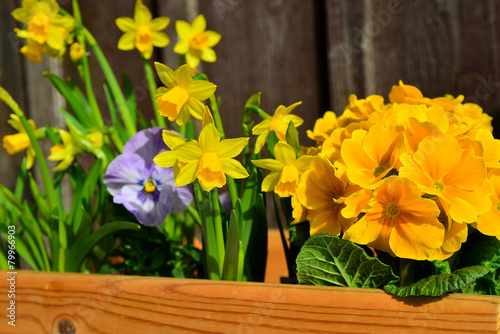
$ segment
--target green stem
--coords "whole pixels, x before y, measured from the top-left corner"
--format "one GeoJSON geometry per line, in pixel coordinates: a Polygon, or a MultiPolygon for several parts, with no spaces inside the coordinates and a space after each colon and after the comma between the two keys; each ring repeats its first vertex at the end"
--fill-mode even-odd
{"type": "Polygon", "coordinates": [[[275,196],[277,196],[273,193],[272,192],[273,205],[274,209],[275,217],[278,227],[286,259],[288,270],[290,274],[291,272],[292,266],[291,261],[291,257],[290,252],[283,229],[280,216],[277,202],[275,196]]]}
{"type": "Polygon", "coordinates": [[[158,105],[157,105],[155,97],[156,85],[153,71],[148,59],[141,57],[142,59],[144,69],[149,88],[151,98],[154,111],[156,116],[157,124],[159,127],[166,128],[167,126],[165,119],[158,111],[158,105]]]}
{"type": "Polygon", "coordinates": [[[225,139],[225,134],[220,114],[218,103],[216,99],[215,95],[211,95],[210,98],[210,104],[215,124],[215,125],[221,136],[221,140],[225,139]]]}
{"type": "Polygon", "coordinates": [[[222,227],[221,210],[217,190],[215,187],[211,192],[212,205],[213,215],[213,220],[216,238],[219,272],[222,273],[225,255],[225,243],[223,231],[222,227]]]}
{"type": "MultiPolygon", "coordinates": [[[[88,61],[88,58],[85,50],[85,54],[81,61],[83,76],[82,78],[87,94],[88,101],[92,111],[92,115],[94,119],[97,123],[99,127],[104,127],[104,122],[93,90],[88,61]]],[[[81,36],[82,40],[80,44],[85,48],[85,40],[84,35],[81,36]]]]}
{"type": "Polygon", "coordinates": [[[87,40],[90,46],[91,46],[104,74],[114,98],[116,101],[121,114],[123,120],[130,136],[134,135],[136,132],[136,128],[135,123],[132,119],[131,114],[119,85],[111,68],[108,62],[99,46],[94,38],[87,29],[83,29],[84,33],[87,40]]]}

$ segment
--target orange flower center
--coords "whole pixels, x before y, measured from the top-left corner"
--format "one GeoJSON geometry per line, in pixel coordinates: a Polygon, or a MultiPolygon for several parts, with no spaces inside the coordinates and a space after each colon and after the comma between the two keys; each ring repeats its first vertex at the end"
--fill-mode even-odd
{"type": "Polygon", "coordinates": [[[185,104],[189,98],[189,94],[186,89],[179,86],[176,86],[170,90],[155,101],[158,103],[158,110],[161,115],[167,117],[170,121],[174,121],[177,117],[180,111],[185,104]]]}
{"type": "Polygon", "coordinates": [[[210,189],[216,187],[221,188],[226,182],[226,178],[223,171],[218,155],[214,152],[205,152],[201,157],[199,163],[199,169],[197,173],[198,180],[200,181],[201,186],[205,189],[210,189]]]}
{"type": "Polygon", "coordinates": [[[44,44],[47,39],[49,34],[49,30],[50,20],[47,15],[43,13],[39,13],[32,18],[29,22],[27,30],[30,38],[34,40],[40,44],[44,44]]]}
{"type": "Polygon", "coordinates": [[[148,50],[151,46],[153,42],[153,40],[151,30],[149,26],[147,25],[139,25],[137,28],[136,36],[136,40],[135,44],[137,49],[141,52],[144,52],[148,50]]]}
{"type": "Polygon", "coordinates": [[[400,210],[396,204],[392,203],[390,203],[386,208],[386,217],[391,218],[395,218],[400,212],[400,210]]]}
{"type": "Polygon", "coordinates": [[[444,190],[444,186],[441,182],[435,181],[437,182],[434,182],[432,186],[433,186],[433,188],[441,192],[442,191],[444,190]]]}
{"type": "Polygon", "coordinates": [[[208,47],[209,41],[207,34],[202,33],[198,33],[191,38],[190,43],[190,47],[193,49],[197,50],[201,50],[207,47],[208,47]]]}

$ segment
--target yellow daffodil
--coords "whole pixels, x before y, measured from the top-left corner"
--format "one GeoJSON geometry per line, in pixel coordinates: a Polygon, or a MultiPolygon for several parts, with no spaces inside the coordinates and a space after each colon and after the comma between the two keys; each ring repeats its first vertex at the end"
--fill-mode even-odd
{"type": "Polygon", "coordinates": [[[278,142],[274,148],[275,159],[268,159],[252,160],[252,163],[258,167],[270,170],[272,172],[264,178],[261,188],[264,192],[273,191],[281,197],[287,197],[296,194],[301,174],[308,169],[314,157],[305,155],[300,157],[297,160],[295,150],[285,142],[278,142]]]}
{"type": "Polygon", "coordinates": [[[76,63],[77,62],[83,58],[85,54],[85,50],[83,46],[80,43],[76,42],[70,46],[69,54],[71,60],[76,63]]]}
{"type": "Polygon", "coordinates": [[[182,186],[192,183],[197,178],[200,184],[205,191],[209,191],[216,187],[221,189],[226,183],[226,175],[236,179],[247,178],[248,174],[245,168],[238,161],[233,158],[240,154],[243,149],[248,143],[248,138],[240,138],[220,140],[221,137],[213,122],[206,122],[199,136],[198,141],[194,140],[182,143],[183,139],[171,131],[165,130],[163,136],[172,153],[162,152],[154,158],[154,162],[162,167],[171,167],[178,162],[182,163],[182,166],[175,177],[175,185],[182,186]]]}
{"type": "Polygon", "coordinates": [[[117,18],[115,22],[118,27],[124,34],[119,40],[118,45],[118,49],[127,51],[136,48],[145,59],[150,59],[153,51],[153,46],[158,47],[164,47],[168,45],[170,41],[168,37],[163,31],[170,22],[170,18],[166,17],[160,17],[153,19],[150,11],[142,2],[142,0],[137,0],[135,5],[134,18],[124,17],[117,18]]]}
{"type": "Polygon", "coordinates": [[[432,251],[442,246],[444,237],[444,226],[438,221],[439,209],[433,200],[420,197],[421,192],[417,185],[409,179],[396,176],[391,176],[386,179],[375,192],[370,201],[370,207],[362,218],[351,226],[344,234],[344,238],[359,244],[364,244],[389,253],[398,257],[419,260],[424,260],[428,259],[432,251]]]}
{"type": "MultiPolygon", "coordinates": [[[[9,155],[13,155],[22,151],[26,149],[26,165],[27,169],[31,169],[34,163],[35,155],[35,151],[31,145],[30,140],[20,120],[19,116],[12,114],[10,116],[11,119],[7,122],[19,133],[11,135],[7,135],[3,137],[3,146],[9,155]]],[[[33,132],[36,130],[36,126],[33,120],[29,119],[28,122],[33,132]]]]}
{"type": "Polygon", "coordinates": [[[334,235],[338,235],[348,229],[358,218],[345,218],[341,215],[341,211],[345,206],[344,199],[360,189],[360,186],[350,185],[338,179],[334,166],[326,157],[320,155],[313,158],[310,168],[302,174],[301,182],[297,190],[297,196],[299,201],[307,210],[307,218],[310,222],[310,234],[326,233],[334,235]]]}
{"type": "Polygon", "coordinates": [[[71,40],[70,32],[74,29],[74,18],[59,14],[59,6],[55,0],[23,0],[21,8],[17,8],[12,12],[12,16],[17,20],[27,26],[27,30],[14,29],[19,37],[27,39],[27,43],[20,51],[31,61],[37,62],[41,61],[43,52],[47,51],[49,56],[61,58],[66,49],[66,43],[71,40]]]}
{"type": "Polygon", "coordinates": [[[164,64],[159,63],[155,63],[156,70],[161,81],[166,87],[161,87],[156,90],[155,95],[159,113],[164,116],[180,125],[186,124],[191,115],[196,118],[201,119],[204,113],[205,107],[201,101],[208,99],[215,91],[216,85],[210,82],[203,80],[193,80],[190,69],[187,64],[179,67],[175,72],[164,64]]]}
{"type": "Polygon", "coordinates": [[[399,175],[410,178],[418,184],[422,192],[443,198],[450,206],[449,212],[452,219],[460,223],[464,222],[471,223],[475,222],[478,216],[483,214],[491,208],[491,202],[489,198],[493,191],[490,183],[486,177],[486,167],[483,158],[475,155],[473,145],[463,149],[455,138],[447,133],[437,138],[429,137],[423,139],[415,153],[411,155],[404,153],[400,158],[403,166],[399,169],[399,175]]]}
{"type": "Polygon", "coordinates": [[[262,148],[265,144],[271,130],[274,130],[279,140],[286,143],[286,132],[291,121],[294,125],[296,127],[300,126],[303,122],[303,119],[295,115],[291,115],[290,112],[296,107],[303,102],[298,102],[286,107],[281,105],[276,109],[274,114],[271,118],[265,119],[261,122],[252,128],[252,134],[258,136],[255,145],[255,153],[259,153],[262,148]]]}
{"type": "Polygon", "coordinates": [[[70,133],[62,129],[59,129],[59,134],[63,142],[62,144],[57,144],[50,148],[50,154],[47,159],[51,161],[62,161],[52,170],[56,171],[62,171],[66,169],[71,165],[74,160],[76,155],[82,151],[78,146],[78,144],[73,138],[70,133]]]}
{"type": "Polygon", "coordinates": [[[216,62],[216,54],[212,47],[216,45],[221,39],[221,35],[214,31],[206,30],[206,18],[201,14],[196,17],[191,25],[185,21],[181,20],[176,21],[176,31],[180,38],[174,48],[174,52],[186,56],[186,62],[190,67],[195,68],[199,65],[200,59],[206,62],[216,62]]]}
{"type": "Polygon", "coordinates": [[[360,129],[354,131],[351,138],[344,140],[341,147],[341,156],[346,167],[346,172],[348,177],[351,182],[357,184],[366,189],[375,189],[380,184],[382,180],[391,170],[399,168],[399,156],[404,149],[402,140],[403,130],[397,127],[385,127],[379,124],[375,124],[367,131],[360,129]]]}

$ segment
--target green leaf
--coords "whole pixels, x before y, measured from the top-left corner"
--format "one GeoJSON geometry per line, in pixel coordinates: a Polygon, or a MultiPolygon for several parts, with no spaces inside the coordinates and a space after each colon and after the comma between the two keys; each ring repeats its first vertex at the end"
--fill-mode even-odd
{"type": "Polygon", "coordinates": [[[498,268],[495,272],[491,272],[473,282],[469,285],[462,289],[463,293],[471,294],[494,295],[500,295],[500,283],[498,280],[499,270],[498,268]]]}
{"type": "Polygon", "coordinates": [[[297,157],[300,157],[300,148],[299,135],[297,130],[293,122],[291,121],[290,120],[286,133],[286,140],[289,145],[293,148],[295,152],[297,157]]]}
{"type": "Polygon", "coordinates": [[[492,236],[487,236],[477,232],[469,233],[467,242],[463,244],[460,257],[456,266],[456,268],[461,268],[479,265],[484,265],[496,269],[500,268],[500,240],[492,236]]]}
{"type": "Polygon", "coordinates": [[[408,286],[399,287],[394,284],[388,284],[383,288],[389,293],[394,294],[400,297],[415,296],[440,296],[446,293],[460,290],[466,288],[480,278],[495,270],[484,266],[473,266],[459,269],[450,274],[443,273],[435,275],[422,279],[415,283],[408,286]]]}
{"type": "Polygon", "coordinates": [[[279,140],[275,131],[273,130],[271,130],[269,134],[268,141],[268,151],[269,157],[270,159],[274,159],[274,147],[279,140]]]}
{"type": "MultiPolygon", "coordinates": [[[[227,234],[226,249],[225,253],[223,266],[221,280],[237,280],[238,274],[239,252],[241,243],[239,239],[238,230],[238,220],[237,215],[235,210],[232,210],[229,222],[229,226],[227,234]]],[[[238,215],[239,219],[241,219],[241,215],[238,215]]]]}
{"type": "Polygon", "coordinates": [[[251,225],[251,232],[245,256],[245,272],[249,280],[258,282],[262,282],[264,281],[267,258],[268,230],[268,226],[266,214],[266,210],[262,193],[259,193],[255,201],[255,206],[253,212],[253,221],[251,225]]]}
{"type": "Polygon", "coordinates": [[[86,237],[77,240],[72,245],[71,244],[66,257],[65,270],[71,272],[78,272],[85,258],[100,240],[112,233],[124,230],[134,230],[136,231],[140,229],[140,224],[129,222],[111,222],[104,225],[86,237]]]}
{"type": "Polygon", "coordinates": [[[261,101],[261,97],[262,93],[260,92],[258,92],[254,94],[246,101],[245,105],[245,109],[246,108],[252,105],[256,106],[260,106],[261,101]]]}
{"type": "MultiPolygon", "coordinates": [[[[127,142],[130,137],[129,135],[122,125],[120,121],[116,107],[111,90],[108,83],[106,81],[104,84],[104,90],[106,98],[108,105],[111,121],[112,121],[113,131],[117,133],[122,143],[127,142]]],[[[121,151],[121,148],[118,149],[121,151]]]]}
{"type": "Polygon", "coordinates": [[[395,282],[398,278],[392,271],[391,267],[384,264],[379,259],[368,256],[362,248],[349,241],[343,240],[336,236],[325,234],[319,234],[309,238],[302,248],[296,260],[297,266],[297,277],[300,284],[308,284],[326,286],[337,286],[371,288],[376,288],[388,282],[395,282]]]}
{"type": "Polygon", "coordinates": [[[137,111],[137,104],[135,96],[133,89],[133,87],[129,78],[126,73],[122,73],[121,75],[122,83],[124,88],[125,94],[125,100],[127,105],[130,112],[131,117],[134,121],[136,119],[137,111]]]}

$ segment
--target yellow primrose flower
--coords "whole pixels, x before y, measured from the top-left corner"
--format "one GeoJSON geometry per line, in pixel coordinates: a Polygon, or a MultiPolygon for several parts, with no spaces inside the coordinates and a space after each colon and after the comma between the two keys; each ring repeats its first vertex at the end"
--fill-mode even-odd
{"type": "Polygon", "coordinates": [[[331,111],[326,111],[322,118],[317,119],[314,126],[312,131],[307,129],[307,135],[310,139],[315,140],[317,145],[323,143],[330,135],[335,129],[339,128],[339,122],[335,113],[331,111]]]}
{"type": "Polygon", "coordinates": [[[74,29],[74,18],[59,14],[59,6],[55,0],[23,0],[21,8],[17,8],[12,12],[12,16],[18,21],[28,26],[26,30],[14,29],[19,37],[27,39],[27,45],[22,48],[21,52],[29,59],[36,62],[41,61],[43,51],[47,51],[50,56],[57,57],[62,57],[66,49],[66,42],[71,40],[70,32],[74,29]]]}
{"type": "MultiPolygon", "coordinates": [[[[3,146],[9,155],[13,155],[22,151],[26,149],[26,165],[27,169],[31,169],[34,163],[35,157],[35,151],[31,145],[30,140],[20,120],[19,116],[12,114],[10,116],[11,119],[7,122],[19,133],[12,135],[7,135],[3,137],[3,146]]],[[[33,120],[29,119],[28,122],[33,132],[36,130],[36,126],[33,120]]]]}
{"type": "Polygon", "coordinates": [[[381,250],[398,257],[419,260],[427,260],[432,252],[443,245],[444,233],[444,226],[438,221],[439,209],[433,200],[420,197],[421,192],[417,185],[409,179],[396,176],[389,176],[374,193],[370,201],[370,207],[362,218],[351,226],[345,233],[343,238],[359,244],[363,244],[381,250]]]}
{"type": "Polygon", "coordinates": [[[349,185],[339,179],[336,175],[336,171],[332,163],[325,157],[320,155],[313,158],[310,168],[303,174],[297,190],[297,197],[299,201],[307,210],[307,218],[310,222],[310,234],[326,233],[339,236],[341,232],[346,231],[357,219],[356,217],[352,218],[346,218],[341,215],[341,210],[345,207],[344,200],[347,197],[361,189],[358,185],[349,185]]]}
{"type": "Polygon", "coordinates": [[[482,215],[478,216],[476,228],[482,233],[486,235],[495,236],[498,238],[500,235],[500,169],[496,169],[491,172],[489,176],[493,189],[493,194],[489,197],[492,204],[490,208],[487,212],[482,215]]]}
{"type": "Polygon", "coordinates": [[[164,47],[168,45],[170,41],[167,35],[162,31],[167,27],[170,22],[170,18],[166,17],[160,17],[153,19],[150,11],[142,2],[142,0],[137,0],[135,5],[134,18],[124,17],[117,18],[115,22],[118,27],[124,34],[119,40],[118,45],[118,49],[127,51],[136,48],[145,59],[150,59],[153,51],[153,46],[158,47],[164,47]]]}
{"type": "Polygon", "coordinates": [[[258,167],[271,170],[271,173],[264,178],[261,188],[263,192],[273,191],[281,197],[287,197],[296,194],[301,174],[308,169],[314,156],[308,156],[306,155],[296,158],[296,154],[293,148],[285,142],[278,142],[274,148],[275,159],[268,159],[252,160],[252,163],[258,167]]]}
{"type": "Polygon", "coordinates": [[[289,114],[293,109],[303,102],[297,102],[287,107],[282,105],[278,106],[273,116],[269,119],[265,119],[261,122],[252,128],[252,134],[258,136],[255,145],[255,154],[259,153],[262,148],[265,144],[271,130],[274,130],[279,140],[286,143],[286,132],[291,121],[297,127],[303,123],[303,119],[298,116],[289,114]]]}
{"type": "Polygon", "coordinates": [[[431,199],[435,201],[441,211],[438,219],[444,227],[445,233],[442,246],[430,252],[428,260],[432,261],[435,260],[444,260],[450,257],[461,248],[462,243],[466,241],[468,234],[468,228],[467,224],[459,223],[453,220],[449,214],[449,205],[441,197],[432,197],[431,199]]]}
{"type": "Polygon", "coordinates": [[[358,121],[366,120],[374,112],[382,110],[384,103],[384,97],[377,95],[373,95],[369,96],[365,99],[358,100],[354,94],[349,95],[349,105],[346,107],[342,116],[346,118],[351,120],[358,121]]]}
{"type": "Polygon", "coordinates": [[[490,183],[487,179],[486,168],[484,160],[481,156],[475,156],[474,146],[470,145],[466,148],[462,148],[457,140],[448,133],[436,138],[430,136],[422,140],[416,152],[411,155],[403,153],[400,158],[402,166],[399,170],[399,175],[411,179],[418,184],[422,192],[443,198],[450,206],[449,212],[452,219],[460,223],[464,222],[471,223],[475,222],[478,216],[487,212],[491,206],[491,202],[489,198],[493,191],[490,183]]]}
{"type": "Polygon", "coordinates": [[[206,62],[216,62],[216,54],[212,47],[216,45],[221,39],[221,35],[214,31],[206,30],[206,20],[204,16],[200,14],[195,19],[191,25],[185,21],[181,20],[176,21],[176,30],[181,40],[177,42],[173,51],[179,54],[184,54],[186,58],[186,62],[190,67],[195,68],[199,65],[200,59],[206,62]]]}
{"type": "Polygon", "coordinates": [[[160,87],[155,92],[156,101],[158,105],[158,111],[162,116],[166,117],[171,121],[175,120],[177,124],[182,125],[186,123],[191,115],[196,118],[200,119],[203,117],[205,106],[201,101],[208,99],[215,91],[216,85],[210,82],[203,80],[193,80],[190,69],[188,65],[184,65],[178,68],[175,72],[166,65],[156,62],[155,64],[156,70],[161,81],[166,87],[160,87]]]}
{"type": "Polygon", "coordinates": [[[164,131],[163,137],[166,144],[171,149],[171,153],[165,152],[159,154],[154,158],[154,162],[161,167],[172,167],[178,162],[183,164],[175,178],[175,185],[182,186],[192,183],[197,178],[200,184],[205,191],[209,191],[216,187],[221,189],[226,183],[226,174],[231,177],[237,179],[245,178],[249,176],[245,168],[238,161],[233,158],[240,154],[243,149],[248,143],[248,138],[240,138],[219,140],[221,137],[213,122],[207,122],[203,128],[199,136],[198,141],[194,140],[182,143],[183,140],[181,136],[167,130],[164,131]]]}
{"type": "Polygon", "coordinates": [[[416,87],[411,85],[405,85],[402,80],[399,80],[399,84],[393,86],[389,94],[389,100],[393,103],[397,103],[420,104],[426,104],[430,99],[424,97],[420,90],[416,87]]]}
{"type": "Polygon", "coordinates": [[[346,172],[350,182],[357,184],[366,189],[376,189],[382,180],[391,170],[399,168],[399,155],[404,151],[403,130],[397,127],[385,127],[380,124],[375,124],[367,131],[360,129],[354,131],[351,138],[344,140],[341,147],[341,155],[344,165],[347,167],[346,172]]]}

